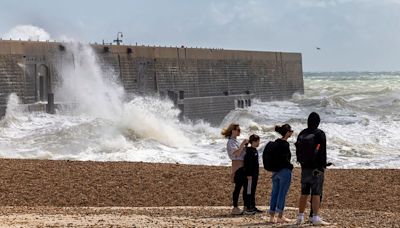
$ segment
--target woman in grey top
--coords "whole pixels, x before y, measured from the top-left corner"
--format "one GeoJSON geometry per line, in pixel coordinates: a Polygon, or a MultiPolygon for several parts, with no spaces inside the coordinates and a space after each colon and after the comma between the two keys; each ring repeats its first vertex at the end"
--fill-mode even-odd
{"type": "Polygon", "coordinates": [[[228,138],[227,147],[227,152],[229,157],[232,161],[231,177],[233,182],[235,185],[234,190],[232,194],[233,205],[232,214],[241,214],[242,212],[238,207],[238,200],[241,188],[243,188],[243,201],[247,200],[245,196],[246,192],[245,189],[247,184],[247,180],[243,169],[244,163],[245,150],[244,149],[248,142],[248,139],[244,139],[240,144],[237,138],[240,134],[240,129],[239,124],[231,123],[228,128],[223,130],[221,134],[228,138]]]}

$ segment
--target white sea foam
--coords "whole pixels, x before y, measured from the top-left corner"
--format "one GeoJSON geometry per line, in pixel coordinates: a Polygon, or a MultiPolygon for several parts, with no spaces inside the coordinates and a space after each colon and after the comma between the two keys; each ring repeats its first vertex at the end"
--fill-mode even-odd
{"type": "Polygon", "coordinates": [[[44,29],[31,25],[17,25],[4,34],[2,36],[3,39],[7,39],[20,40],[18,39],[25,40],[38,40],[43,41],[50,40],[50,36],[48,32],[47,33],[44,29]]]}

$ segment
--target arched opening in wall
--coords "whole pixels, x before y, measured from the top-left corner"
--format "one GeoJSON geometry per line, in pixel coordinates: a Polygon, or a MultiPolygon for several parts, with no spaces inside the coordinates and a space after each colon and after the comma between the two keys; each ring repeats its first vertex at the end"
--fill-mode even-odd
{"type": "Polygon", "coordinates": [[[37,101],[47,101],[47,95],[50,91],[50,79],[49,70],[47,66],[42,64],[42,65],[39,66],[38,71],[36,84],[37,86],[36,87],[37,101]]]}

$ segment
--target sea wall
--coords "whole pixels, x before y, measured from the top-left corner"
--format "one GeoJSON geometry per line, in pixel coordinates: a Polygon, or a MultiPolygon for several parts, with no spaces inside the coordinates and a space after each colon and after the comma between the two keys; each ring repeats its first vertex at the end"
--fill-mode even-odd
{"type": "MultiPolygon", "coordinates": [[[[127,93],[148,94],[158,94],[170,97],[182,111],[182,115],[192,119],[204,119],[217,125],[230,110],[251,105],[251,99],[256,98],[263,100],[277,100],[288,99],[295,93],[303,93],[303,77],[301,53],[268,52],[189,48],[112,45],[99,45],[93,44],[92,46],[103,66],[112,68],[119,77],[127,93]]],[[[47,93],[51,92],[58,80],[56,68],[73,58],[68,51],[69,45],[65,43],[25,41],[8,41],[2,40],[0,44],[0,115],[4,114],[8,95],[14,92],[22,98],[23,103],[27,104],[47,100],[47,93]]]]}

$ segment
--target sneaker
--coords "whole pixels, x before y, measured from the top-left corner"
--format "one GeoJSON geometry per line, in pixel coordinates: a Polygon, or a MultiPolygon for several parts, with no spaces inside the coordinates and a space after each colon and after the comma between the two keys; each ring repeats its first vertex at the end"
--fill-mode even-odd
{"type": "Polygon", "coordinates": [[[242,212],[238,207],[234,207],[231,212],[232,215],[241,215],[242,213],[242,212]]]}
{"type": "Polygon", "coordinates": [[[316,219],[314,219],[312,220],[312,224],[315,226],[326,226],[331,224],[329,223],[324,221],[320,218],[316,219]]]}
{"type": "Polygon", "coordinates": [[[304,217],[298,216],[296,221],[296,225],[300,225],[304,224],[304,217]]]}
{"type": "Polygon", "coordinates": [[[256,212],[257,213],[263,213],[265,212],[255,207],[254,209],[256,212]]]}
{"type": "Polygon", "coordinates": [[[252,215],[256,214],[256,210],[252,209],[247,209],[249,210],[246,210],[242,213],[245,215],[252,215]]]}

